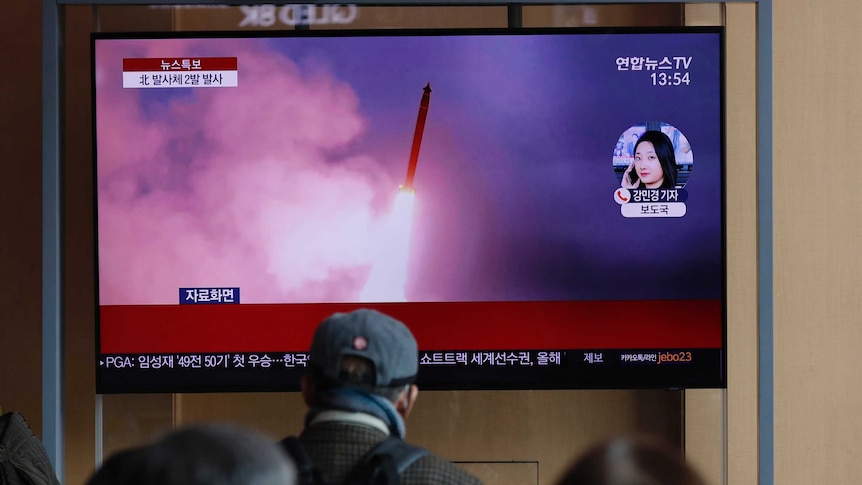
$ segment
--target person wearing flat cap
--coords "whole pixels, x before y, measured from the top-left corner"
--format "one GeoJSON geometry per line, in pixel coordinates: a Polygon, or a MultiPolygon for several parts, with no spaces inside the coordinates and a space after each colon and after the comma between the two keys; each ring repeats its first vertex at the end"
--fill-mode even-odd
{"type": "MultiPolygon", "coordinates": [[[[305,419],[305,426],[298,440],[326,483],[343,483],[372,449],[393,437],[401,444],[405,436],[404,418],[408,416],[417,398],[418,388],[414,383],[418,369],[418,349],[416,339],[402,322],[375,310],[359,309],[348,313],[336,313],[323,320],[316,329],[309,354],[308,369],[301,382],[303,398],[309,409],[305,419]]],[[[426,450],[410,445],[403,446],[421,450],[400,472],[400,483],[406,485],[444,484],[451,485],[481,485],[481,481],[456,465],[426,450]]]]}

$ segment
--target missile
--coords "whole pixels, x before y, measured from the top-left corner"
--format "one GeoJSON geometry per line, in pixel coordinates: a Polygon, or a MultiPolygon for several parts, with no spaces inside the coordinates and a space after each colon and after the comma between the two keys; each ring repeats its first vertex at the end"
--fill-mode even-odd
{"type": "Polygon", "coordinates": [[[404,184],[402,185],[402,189],[407,190],[413,190],[413,182],[421,143],[430,100],[430,95],[431,91],[430,82],[423,88],[423,94],[421,99],[410,155],[406,177],[404,184]]]}

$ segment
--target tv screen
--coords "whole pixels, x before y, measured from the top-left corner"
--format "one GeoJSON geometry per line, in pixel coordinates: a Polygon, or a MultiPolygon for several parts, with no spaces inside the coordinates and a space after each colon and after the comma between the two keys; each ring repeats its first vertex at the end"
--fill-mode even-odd
{"type": "Polygon", "coordinates": [[[420,349],[419,385],[424,389],[695,388],[725,386],[725,306],[723,80],[723,31],[719,28],[667,29],[545,29],[93,34],[93,55],[98,286],[97,392],[285,391],[298,389],[314,328],[328,314],[364,307],[377,309],[403,321],[415,333],[420,349]]]}

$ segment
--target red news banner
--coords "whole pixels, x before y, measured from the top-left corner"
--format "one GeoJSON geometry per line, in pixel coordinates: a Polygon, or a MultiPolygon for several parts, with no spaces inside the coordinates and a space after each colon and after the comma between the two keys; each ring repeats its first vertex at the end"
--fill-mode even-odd
{"type": "Polygon", "coordinates": [[[183,88],[206,87],[238,87],[238,63],[236,57],[184,57],[180,58],[167,57],[163,58],[123,58],[123,88],[183,88]]]}
{"type": "Polygon", "coordinates": [[[370,304],[253,304],[100,306],[100,353],[104,354],[307,351],[316,325],[331,313],[363,307],[377,309],[403,321],[411,328],[422,350],[538,350],[561,349],[676,349],[723,348],[722,304],[720,300],[656,301],[498,302],[396,303],[370,304]]]}

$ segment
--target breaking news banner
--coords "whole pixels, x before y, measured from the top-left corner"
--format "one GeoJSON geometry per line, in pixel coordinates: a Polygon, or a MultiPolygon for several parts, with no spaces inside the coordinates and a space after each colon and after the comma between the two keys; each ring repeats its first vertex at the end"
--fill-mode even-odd
{"type": "Polygon", "coordinates": [[[173,58],[123,58],[123,88],[188,88],[211,87],[238,87],[237,57],[203,57],[197,58],[191,57],[173,58]]]}

